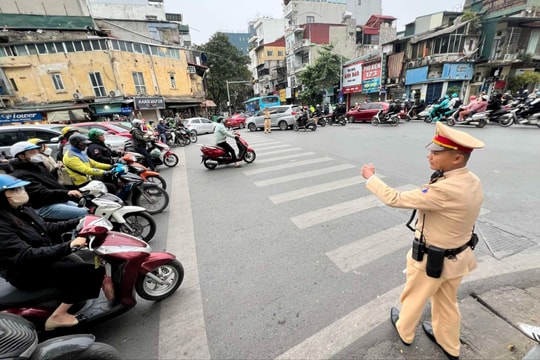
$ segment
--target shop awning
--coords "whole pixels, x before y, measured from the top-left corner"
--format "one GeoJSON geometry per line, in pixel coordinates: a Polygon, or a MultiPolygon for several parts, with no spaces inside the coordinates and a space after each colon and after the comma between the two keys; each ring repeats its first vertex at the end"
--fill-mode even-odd
{"type": "Polygon", "coordinates": [[[201,106],[206,107],[216,107],[216,104],[211,100],[206,100],[201,103],[201,106]]]}
{"type": "Polygon", "coordinates": [[[47,119],[49,123],[60,123],[64,122],[83,121],[88,121],[89,119],[85,113],[82,109],[74,109],[70,110],[47,112],[47,119]]]}

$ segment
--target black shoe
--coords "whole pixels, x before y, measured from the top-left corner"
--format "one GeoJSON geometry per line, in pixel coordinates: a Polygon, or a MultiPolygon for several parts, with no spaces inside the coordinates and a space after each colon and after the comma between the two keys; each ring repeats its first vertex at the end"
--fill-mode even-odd
{"type": "Polygon", "coordinates": [[[433,328],[429,322],[423,322],[422,325],[424,331],[429,339],[438,345],[449,360],[459,360],[459,356],[454,356],[446,352],[438,342],[437,342],[433,332],[433,328]]]}
{"type": "Polygon", "coordinates": [[[399,336],[402,343],[407,346],[410,346],[411,344],[404,341],[401,337],[397,328],[396,324],[399,318],[399,311],[396,307],[392,307],[391,310],[391,321],[399,336]]]}

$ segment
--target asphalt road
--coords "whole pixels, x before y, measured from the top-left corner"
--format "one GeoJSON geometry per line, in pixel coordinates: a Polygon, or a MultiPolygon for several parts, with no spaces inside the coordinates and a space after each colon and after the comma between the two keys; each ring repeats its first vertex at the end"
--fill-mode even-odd
{"type": "MultiPolygon", "coordinates": [[[[175,253],[186,268],[186,281],[173,297],[156,304],[143,300],[131,311],[94,329],[97,338],[118,348],[125,359],[168,359],[361,358],[381,338],[395,339],[388,321],[388,307],[398,304],[399,293],[404,282],[405,254],[413,237],[404,226],[410,211],[386,208],[366,190],[359,173],[362,164],[371,162],[390,185],[406,190],[424,184],[431,175],[424,147],[433,135],[435,125],[412,121],[395,127],[358,124],[320,128],[315,132],[273,131],[269,134],[240,131],[257,153],[256,162],[237,168],[228,166],[209,171],[200,164],[199,147],[195,145],[175,149],[182,159],[178,168],[161,170],[169,185],[171,204],[167,211],[156,216],[160,229],[151,244],[155,250],[167,250],[175,253]]],[[[539,268],[538,263],[523,260],[522,254],[539,251],[540,226],[536,220],[540,202],[540,187],[537,183],[540,170],[539,128],[489,125],[482,129],[467,127],[462,128],[486,142],[486,148],[473,153],[468,167],[481,178],[486,198],[477,228],[483,240],[476,252],[481,266],[462,288],[460,294],[506,282],[518,283],[534,281],[529,270],[539,268]]],[[[213,143],[213,136],[200,136],[198,143],[213,143]]]]}

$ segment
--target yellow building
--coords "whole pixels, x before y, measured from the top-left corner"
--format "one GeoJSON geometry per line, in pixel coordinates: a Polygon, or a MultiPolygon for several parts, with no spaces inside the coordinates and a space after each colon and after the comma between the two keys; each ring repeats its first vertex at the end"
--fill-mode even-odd
{"type": "Polygon", "coordinates": [[[256,61],[256,67],[254,77],[257,82],[254,87],[254,93],[260,95],[275,94],[279,94],[279,90],[283,89],[287,86],[286,79],[285,42],[283,37],[273,42],[261,45],[254,49],[256,61]]]}
{"type": "Polygon", "coordinates": [[[42,112],[51,121],[82,120],[89,117],[81,115],[83,110],[96,117],[117,114],[129,115],[135,111],[136,115],[155,120],[166,109],[170,109],[172,114],[178,108],[198,108],[205,98],[202,80],[205,68],[188,61],[186,52],[180,48],[98,37],[81,39],[79,34],[78,38],[70,39],[58,36],[52,41],[19,41],[0,45],[0,80],[2,88],[0,113],[42,112]]]}

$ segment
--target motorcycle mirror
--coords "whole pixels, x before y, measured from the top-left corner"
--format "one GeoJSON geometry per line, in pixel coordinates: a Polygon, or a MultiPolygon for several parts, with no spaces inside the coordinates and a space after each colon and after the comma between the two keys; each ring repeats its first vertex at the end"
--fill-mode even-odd
{"type": "Polygon", "coordinates": [[[78,202],[78,207],[85,207],[86,205],[86,198],[85,200],[84,196],[80,198],[78,202]]]}

